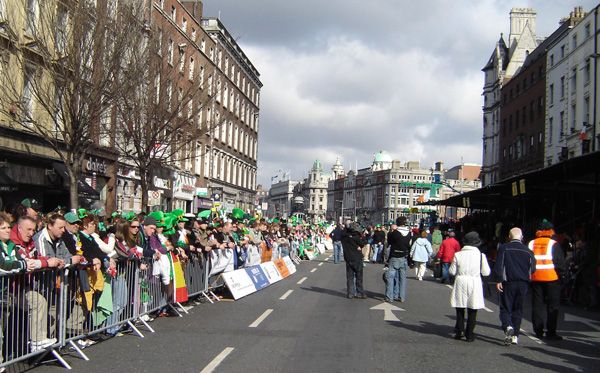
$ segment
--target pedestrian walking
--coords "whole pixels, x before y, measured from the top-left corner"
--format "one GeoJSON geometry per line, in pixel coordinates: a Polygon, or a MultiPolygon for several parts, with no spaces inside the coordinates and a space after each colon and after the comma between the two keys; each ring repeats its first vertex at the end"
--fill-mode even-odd
{"type": "Polygon", "coordinates": [[[445,283],[448,278],[450,283],[454,283],[454,278],[448,271],[450,264],[453,260],[455,253],[461,251],[460,243],[456,240],[455,236],[455,232],[449,232],[449,237],[443,241],[439,251],[437,255],[438,259],[442,261],[442,274],[441,283],[445,283]]]}
{"type": "Polygon", "coordinates": [[[452,291],[450,303],[456,310],[455,339],[460,339],[465,337],[467,342],[474,342],[474,331],[476,324],[477,310],[485,307],[484,300],[482,276],[488,276],[491,272],[485,255],[480,252],[478,248],[482,243],[477,231],[466,234],[463,242],[464,246],[462,250],[456,253],[449,268],[449,272],[456,277],[452,291]],[[465,330],[465,308],[467,311],[467,321],[465,330]]]}
{"type": "Polygon", "coordinates": [[[427,238],[427,231],[423,229],[420,233],[420,237],[412,245],[410,255],[415,265],[416,277],[417,281],[422,281],[424,275],[426,270],[426,264],[431,256],[433,255],[433,250],[431,244],[427,238]]]}
{"type": "Polygon", "coordinates": [[[539,339],[544,337],[549,340],[559,341],[563,338],[557,334],[557,324],[559,312],[560,296],[560,280],[567,272],[566,263],[562,249],[559,243],[554,240],[555,234],[554,227],[551,223],[544,219],[540,224],[536,233],[536,238],[529,243],[528,247],[532,250],[536,260],[536,270],[531,279],[532,303],[532,318],[533,330],[539,339]],[[544,307],[546,310],[546,333],[544,336],[544,307]]]}
{"type": "Polygon", "coordinates": [[[384,244],[386,236],[386,234],[383,230],[380,223],[375,227],[375,231],[373,234],[373,256],[372,261],[375,263],[381,263],[382,261],[384,244]]]}
{"type": "Polygon", "coordinates": [[[343,247],[344,259],[346,263],[347,291],[347,296],[350,300],[355,297],[361,299],[367,299],[363,287],[363,255],[361,248],[366,245],[361,238],[361,234],[353,229],[353,223],[351,220],[347,220],[342,235],[341,242],[343,247]]]}
{"type": "Polygon", "coordinates": [[[531,280],[531,275],[536,271],[535,258],[532,251],[528,247],[522,243],[523,234],[520,228],[515,227],[510,230],[509,235],[510,242],[500,246],[493,271],[494,279],[498,281],[497,286],[498,291],[500,312],[499,316],[502,329],[505,333],[504,345],[518,344],[518,339],[522,318],[522,313],[523,305],[531,280]]]}

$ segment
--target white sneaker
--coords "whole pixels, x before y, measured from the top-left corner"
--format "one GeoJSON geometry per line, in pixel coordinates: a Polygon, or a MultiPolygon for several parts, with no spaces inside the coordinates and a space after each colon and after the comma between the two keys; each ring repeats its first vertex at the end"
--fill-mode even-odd
{"type": "Polygon", "coordinates": [[[90,340],[80,340],[82,339],[78,340],[77,339],[77,343],[81,349],[83,349],[92,345],[96,343],[95,342],[90,340]]]}
{"type": "Polygon", "coordinates": [[[505,346],[509,346],[512,342],[512,338],[514,337],[514,330],[512,326],[508,326],[505,331],[505,335],[504,344],[505,346]]]}
{"type": "Polygon", "coordinates": [[[511,339],[511,344],[513,344],[517,345],[518,343],[518,336],[512,336],[511,339]]]}

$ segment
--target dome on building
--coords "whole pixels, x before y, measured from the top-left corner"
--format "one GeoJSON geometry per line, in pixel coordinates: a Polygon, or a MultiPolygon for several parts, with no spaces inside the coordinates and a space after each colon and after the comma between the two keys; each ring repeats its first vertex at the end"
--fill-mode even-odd
{"type": "Polygon", "coordinates": [[[392,165],[392,157],[385,151],[380,151],[379,153],[374,155],[374,159],[372,167],[373,170],[381,170],[390,169],[392,165]]]}
{"type": "Polygon", "coordinates": [[[322,169],[322,167],[321,163],[318,159],[316,160],[315,160],[313,165],[313,169],[317,170],[318,168],[318,170],[322,169]]]}

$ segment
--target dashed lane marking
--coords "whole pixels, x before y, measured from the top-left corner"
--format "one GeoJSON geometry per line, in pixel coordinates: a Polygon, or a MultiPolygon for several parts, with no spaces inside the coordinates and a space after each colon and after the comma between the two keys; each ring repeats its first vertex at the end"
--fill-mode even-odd
{"type": "Polygon", "coordinates": [[[272,309],[267,309],[262,315],[251,324],[250,323],[249,327],[254,328],[258,327],[258,326],[267,316],[268,318],[269,314],[274,310],[272,309]]]}
{"type": "Polygon", "coordinates": [[[491,313],[495,312],[491,309],[487,307],[484,307],[483,309],[488,312],[491,313]]]}
{"type": "Polygon", "coordinates": [[[453,289],[453,286],[448,284],[446,286],[451,289],[453,289]]]}
{"type": "Polygon", "coordinates": [[[318,266],[321,266],[325,263],[321,262],[323,263],[318,264],[318,266]]]}
{"type": "Polygon", "coordinates": [[[312,273],[316,271],[317,269],[318,268],[313,268],[310,272],[312,273]]]}
{"type": "Polygon", "coordinates": [[[297,282],[297,284],[301,284],[308,278],[306,277],[303,278],[297,282]]]}
{"type": "Polygon", "coordinates": [[[227,347],[208,364],[200,373],[209,373],[214,371],[217,367],[234,349],[233,347],[227,347]]]}
{"type": "Polygon", "coordinates": [[[278,299],[282,300],[285,300],[293,291],[294,290],[288,290],[288,291],[278,299]]]}

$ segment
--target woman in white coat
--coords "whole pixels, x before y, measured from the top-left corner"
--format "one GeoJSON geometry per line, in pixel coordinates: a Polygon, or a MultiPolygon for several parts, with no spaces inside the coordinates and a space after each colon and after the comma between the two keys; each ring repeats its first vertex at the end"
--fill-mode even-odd
{"type": "Polygon", "coordinates": [[[481,245],[481,240],[477,232],[470,232],[465,235],[463,243],[464,246],[461,251],[456,253],[449,268],[449,273],[456,276],[450,302],[452,307],[456,308],[456,312],[457,318],[455,328],[455,339],[460,339],[464,336],[467,342],[474,342],[474,329],[476,325],[477,310],[485,307],[483,289],[483,285],[481,276],[489,276],[490,270],[486,257],[479,251],[478,246],[481,245]],[[465,307],[468,311],[468,316],[467,325],[465,331],[465,307]]]}
{"type": "Polygon", "coordinates": [[[433,249],[431,244],[427,238],[427,231],[423,229],[420,233],[420,237],[414,242],[411,248],[410,255],[415,265],[416,276],[417,280],[422,281],[422,279],[425,274],[426,268],[426,264],[433,253],[433,249]]]}

